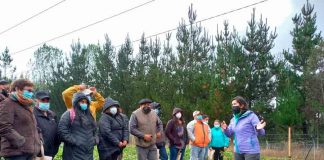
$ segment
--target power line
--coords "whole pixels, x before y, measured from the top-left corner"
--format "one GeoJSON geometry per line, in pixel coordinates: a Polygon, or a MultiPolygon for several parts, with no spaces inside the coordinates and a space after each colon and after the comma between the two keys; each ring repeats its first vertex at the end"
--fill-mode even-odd
{"type": "MultiPolygon", "coordinates": [[[[239,8],[228,11],[211,17],[200,20],[194,23],[195,24],[206,21],[222,16],[238,11],[243,10],[243,9],[251,7],[265,2],[269,0],[263,0],[261,1],[247,5],[239,8]]],[[[146,39],[158,36],[159,35],[168,33],[172,31],[174,31],[178,29],[178,27],[171,29],[161,32],[145,37],[143,38],[146,39]]],[[[133,41],[131,42],[134,43],[136,42],[141,41],[141,38],[133,41]]],[[[117,45],[116,48],[122,46],[123,44],[119,45],[117,45]]],[[[191,24],[187,24],[186,27],[190,25],[191,24]]]]}
{"type": "Polygon", "coordinates": [[[7,29],[3,30],[5,31],[0,32],[0,35],[4,34],[4,33],[9,31],[26,22],[34,18],[47,11],[57,6],[67,0],[63,0],[49,7],[44,10],[43,10],[40,12],[20,22],[12,26],[7,29]]]}
{"type": "Polygon", "coordinates": [[[76,29],[71,31],[58,36],[52,38],[37,44],[31,46],[18,51],[12,53],[12,55],[17,54],[32,48],[49,42],[63,37],[71,34],[84,29],[92,26],[105,21],[118,16],[126,13],[141,7],[146,5],[155,1],[156,0],[152,0],[147,2],[146,2],[142,4],[136,6],[121,12],[111,16],[95,22],[82,27],[76,29]]]}

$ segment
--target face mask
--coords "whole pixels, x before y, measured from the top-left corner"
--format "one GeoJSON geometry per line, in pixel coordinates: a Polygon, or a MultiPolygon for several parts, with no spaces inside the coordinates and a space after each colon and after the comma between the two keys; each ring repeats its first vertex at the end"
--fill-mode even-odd
{"type": "Polygon", "coordinates": [[[204,121],[205,124],[208,124],[208,121],[204,121]]]}
{"type": "Polygon", "coordinates": [[[240,113],[240,109],[239,106],[232,106],[232,110],[233,114],[239,114],[240,113]]]}
{"type": "Polygon", "coordinates": [[[214,125],[215,128],[219,128],[221,126],[219,125],[214,125]]]}
{"type": "Polygon", "coordinates": [[[151,111],[151,108],[148,106],[144,106],[146,107],[143,107],[143,111],[146,115],[147,114],[151,111]]]}
{"type": "Polygon", "coordinates": [[[48,111],[50,107],[50,103],[45,103],[39,102],[39,109],[43,111],[48,111]]]}
{"type": "Polygon", "coordinates": [[[202,115],[198,115],[197,118],[197,120],[202,120],[203,119],[202,115]]]}
{"type": "Polygon", "coordinates": [[[90,95],[88,96],[87,97],[90,103],[92,99],[90,95]]]}
{"type": "Polygon", "coordinates": [[[109,110],[112,115],[115,115],[117,112],[117,108],[115,107],[111,107],[109,110]]]}
{"type": "Polygon", "coordinates": [[[153,111],[158,115],[159,115],[160,111],[159,109],[154,109],[153,111]]]}
{"type": "Polygon", "coordinates": [[[81,110],[85,111],[86,109],[87,111],[88,105],[85,103],[81,103],[80,106],[81,110]]]}
{"type": "Polygon", "coordinates": [[[30,92],[26,90],[24,90],[23,93],[23,97],[26,99],[31,99],[33,96],[33,92],[30,92]]]}
{"type": "Polygon", "coordinates": [[[176,115],[176,118],[180,119],[182,116],[183,115],[179,112],[177,113],[176,113],[175,117],[176,115]]]}

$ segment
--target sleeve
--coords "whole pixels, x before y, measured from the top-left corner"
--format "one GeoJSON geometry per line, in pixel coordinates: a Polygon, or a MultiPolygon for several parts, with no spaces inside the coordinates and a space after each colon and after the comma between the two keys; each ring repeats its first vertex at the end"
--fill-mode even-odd
{"type": "Polygon", "coordinates": [[[73,94],[80,91],[80,89],[79,85],[75,85],[71,87],[70,87],[62,92],[63,100],[67,109],[71,109],[73,105],[72,106],[72,102],[73,94]]]}
{"type": "Polygon", "coordinates": [[[163,132],[163,124],[159,117],[157,117],[157,132],[163,132]]]}
{"type": "Polygon", "coordinates": [[[128,117],[126,115],[122,115],[123,121],[124,121],[123,136],[123,140],[126,140],[128,143],[129,139],[129,124],[128,126],[129,122],[128,117]]]}
{"type": "Polygon", "coordinates": [[[169,120],[166,126],[165,133],[168,139],[175,144],[177,144],[177,143],[174,136],[172,134],[172,130],[174,127],[174,123],[171,119],[170,122],[169,120]]]}
{"type": "Polygon", "coordinates": [[[25,142],[25,138],[16,131],[13,126],[15,116],[14,112],[14,107],[6,105],[5,102],[2,102],[1,106],[0,104],[0,137],[4,137],[5,138],[9,141],[11,145],[17,148],[22,147],[25,142]]]}
{"type": "Polygon", "coordinates": [[[96,92],[94,95],[94,96],[96,100],[97,101],[93,101],[91,102],[92,112],[97,112],[95,111],[101,110],[105,102],[105,100],[100,93],[96,92]]]}
{"type": "Polygon", "coordinates": [[[73,135],[72,137],[72,134],[70,130],[71,124],[70,116],[69,111],[66,111],[62,116],[59,122],[58,129],[59,134],[62,141],[66,143],[68,143],[72,145],[78,145],[77,142],[77,141],[73,135]]]}
{"type": "Polygon", "coordinates": [[[190,140],[194,142],[195,140],[194,131],[194,127],[195,123],[196,122],[192,121],[188,123],[187,128],[188,136],[190,140]]]}
{"type": "Polygon", "coordinates": [[[103,116],[102,116],[99,122],[99,133],[103,136],[105,140],[109,141],[116,146],[118,146],[119,142],[120,142],[116,136],[112,133],[111,124],[111,123],[107,117],[103,116]]]}
{"type": "Polygon", "coordinates": [[[227,137],[231,137],[233,133],[233,125],[234,121],[233,118],[232,118],[228,127],[226,127],[228,128],[224,130],[225,134],[227,137]]]}
{"type": "Polygon", "coordinates": [[[135,136],[139,138],[144,138],[144,133],[143,133],[136,128],[138,128],[137,124],[137,120],[135,115],[133,113],[130,118],[129,127],[130,133],[135,136]]]}
{"type": "MultiPolygon", "coordinates": [[[[59,150],[58,149],[61,143],[61,140],[58,132],[58,130],[54,140],[54,143],[55,147],[54,145],[55,149],[59,150]]],[[[57,127],[59,123],[58,120],[57,116],[55,114],[54,118],[57,125],[57,127]]]]}
{"type": "Polygon", "coordinates": [[[256,127],[257,125],[260,121],[258,117],[253,113],[252,115],[251,122],[252,125],[254,129],[257,133],[257,135],[265,135],[265,129],[263,129],[257,130],[256,127]]]}

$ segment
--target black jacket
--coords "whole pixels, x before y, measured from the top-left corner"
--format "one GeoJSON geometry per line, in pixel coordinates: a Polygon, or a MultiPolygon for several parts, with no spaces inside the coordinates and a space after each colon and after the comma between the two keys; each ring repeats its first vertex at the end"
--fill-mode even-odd
{"type": "MultiPolygon", "coordinates": [[[[99,143],[98,147],[100,158],[105,160],[109,157],[114,153],[121,153],[123,148],[118,147],[119,142],[127,141],[128,143],[129,137],[128,119],[126,115],[119,113],[115,115],[108,114],[106,113],[102,113],[102,115],[99,121],[99,143]]],[[[104,111],[113,105],[117,102],[111,99],[107,99],[104,108],[103,112],[104,111]]]]}
{"type": "Polygon", "coordinates": [[[95,144],[95,134],[96,128],[95,121],[88,108],[86,111],[82,111],[78,103],[82,99],[87,99],[89,107],[89,101],[86,96],[82,93],[75,93],[73,97],[73,108],[75,112],[75,117],[73,120],[71,117],[72,112],[69,110],[64,113],[61,118],[59,124],[59,132],[61,140],[64,142],[63,155],[63,160],[93,160],[93,151],[95,144]]]}
{"type": "Polygon", "coordinates": [[[45,116],[41,110],[35,107],[33,111],[34,114],[37,122],[37,126],[40,131],[43,141],[44,151],[46,156],[50,156],[54,157],[57,154],[60,143],[60,141],[58,133],[58,121],[55,113],[51,111],[47,111],[47,116],[45,116]]]}

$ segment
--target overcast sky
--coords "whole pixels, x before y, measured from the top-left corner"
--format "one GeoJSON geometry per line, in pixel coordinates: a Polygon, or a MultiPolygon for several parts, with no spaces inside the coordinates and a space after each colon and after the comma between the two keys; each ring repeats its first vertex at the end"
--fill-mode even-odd
{"type": "MultiPolygon", "coordinates": [[[[71,42],[80,39],[82,44],[104,42],[104,34],[108,34],[114,45],[119,45],[123,43],[127,34],[130,35],[131,40],[138,40],[144,31],[146,35],[151,35],[177,27],[182,17],[187,20],[188,7],[192,3],[194,8],[197,12],[197,20],[204,19],[210,17],[260,1],[261,0],[155,0],[155,1],[137,9],[97,24],[93,26],[47,43],[60,49],[69,54],[71,42]]],[[[11,53],[13,53],[71,31],[116,14],[138,5],[148,2],[148,0],[93,0],[89,1],[81,0],[66,0],[55,7],[24,23],[13,29],[0,35],[0,51],[2,52],[7,45],[11,53]]],[[[253,8],[256,8],[256,14],[258,18],[261,14],[268,19],[268,23],[272,29],[277,28],[278,35],[273,52],[277,52],[291,47],[291,37],[289,33],[293,27],[291,19],[295,13],[299,12],[306,0],[269,0],[261,4],[201,23],[212,34],[216,33],[217,25],[222,26],[224,20],[228,20],[230,25],[234,25],[239,32],[244,33],[253,8]]],[[[62,0],[30,0],[26,1],[18,0],[0,0],[0,32],[61,1],[62,0]]],[[[13,55],[13,63],[17,68],[17,75],[27,70],[27,62],[39,46],[13,55]]],[[[318,16],[317,21],[318,30],[324,31],[324,0],[310,0],[311,3],[315,4],[315,10],[318,16]]],[[[165,35],[161,35],[161,40],[165,40],[165,35]]],[[[138,43],[134,43],[134,47],[138,47],[138,43]]]]}

